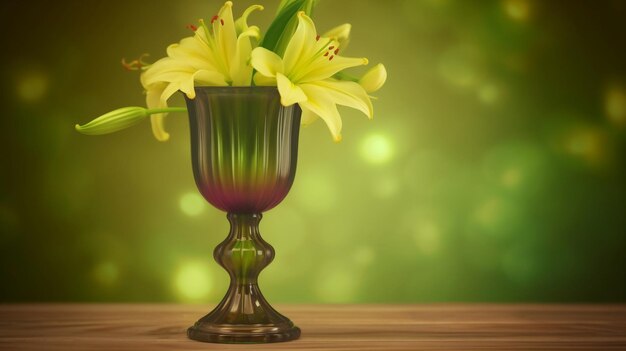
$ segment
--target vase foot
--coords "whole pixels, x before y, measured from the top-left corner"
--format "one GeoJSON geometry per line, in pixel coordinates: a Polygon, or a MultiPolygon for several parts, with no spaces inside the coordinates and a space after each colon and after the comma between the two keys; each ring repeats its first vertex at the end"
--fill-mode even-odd
{"type": "Polygon", "coordinates": [[[203,342],[218,343],[268,343],[283,342],[298,339],[301,333],[298,327],[293,325],[287,328],[275,326],[261,325],[209,325],[198,323],[187,330],[187,335],[190,339],[203,342]]]}
{"type": "Polygon", "coordinates": [[[288,341],[296,339],[300,336],[300,329],[290,320],[274,309],[263,296],[259,288],[257,280],[260,271],[271,262],[274,256],[274,249],[262,239],[258,230],[258,225],[262,214],[235,214],[229,213],[228,218],[231,223],[231,230],[228,237],[214,249],[214,257],[218,263],[228,271],[231,278],[231,283],[226,294],[220,303],[210,312],[188,329],[187,334],[190,339],[204,342],[223,343],[268,343],[288,341]]]}

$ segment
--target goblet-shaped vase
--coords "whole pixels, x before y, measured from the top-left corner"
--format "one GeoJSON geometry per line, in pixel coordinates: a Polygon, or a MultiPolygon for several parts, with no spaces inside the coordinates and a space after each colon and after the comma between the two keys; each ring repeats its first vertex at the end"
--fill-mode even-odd
{"type": "Polygon", "coordinates": [[[271,262],[274,256],[274,248],[261,238],[258,227],[262,214],[279,204],[289,192],[295,176],[301,109],[296,105],[285,107],[281,105],[279,93],[275,87],[196,87],[196,99],[187,99],[190,124],[193,171],[197,187],[205,199],[215,207],[226,212],[231,227],[227,238],[214,249],[214,259],[229,273],[231,281],[226,295],[214,310],[196,322],[188,331],[188,337],[198,341],[228,343],[257,343],[286,341],[298,338],[301,331],[290,320],[273,309],[263,296],[258,285],[258,276],[261,270],[271,262]]]}

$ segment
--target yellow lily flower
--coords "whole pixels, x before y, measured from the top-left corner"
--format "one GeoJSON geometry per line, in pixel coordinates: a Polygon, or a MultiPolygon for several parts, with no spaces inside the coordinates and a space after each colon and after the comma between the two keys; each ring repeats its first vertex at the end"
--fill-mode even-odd
{"type": "Polygon", "coordinates": [[[370,118],[373,118],[373,108],[369,97],[363,87],[356,82],[335,80],[331,78],[337,73],[345,69],[368,64],[368,60],[364,58],[351,58],[339,56],[340,42],[335,38],[323,37],[317,34],[314,23],[304,12],[299,12],[298,17],[298,25],[295,32],[289,42],[282,58],[273,52],[261,47],[254,49],[251,54],[251,64],[258,71],[254,78],[254,82],[258,85],[276,85],[281,95],[281,102],[285,107],[298,103],[303,111],[303,123],[308,124],[318,116],[325,121],[335,141],[340,141],[342,124],[341,118],[337,109],[337,104],[354,108],[360,110],[370,118]]]}
{"type": "MultiPolygon", "coordinates": [[[[252,80],[252,67],[249,63],[249,59],[252,48],[251,38],[258,38],[260,34],[259,27],[247,25],[247,18],[252,11],[264,9],[259,5],[254,5],[248,8],[235,24],[233,18],[231,1],[227,1],[216,16],[211,19],[211,29],[200,19],[201,28],[195,28],[195,36],[182,39],[178,44],[171,44],[167,49],[167,57],[160,59],[141,74],[141,82],[146,91],[146,101],[148,109],[159,109],[167,107],[167,101],[175,92],[180,90],[191,99],[195,98],[195,85],[223,86],[241,86],[250,85],[252,80]]],[[[164,130],[163,123],[166,113],[152,115],[151,119],[153,134],[160,141],[165,141],[169,139],[169,134],[164,130]]]]}

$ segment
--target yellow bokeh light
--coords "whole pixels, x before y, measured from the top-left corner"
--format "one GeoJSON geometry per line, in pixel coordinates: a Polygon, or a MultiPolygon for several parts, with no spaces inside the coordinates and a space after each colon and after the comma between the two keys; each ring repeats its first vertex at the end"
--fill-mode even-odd
{"type": "Polygon", "coordinates": [[[581,126],[570,131],[564,141],[564,150],[571,155],[582,159],[590,165],[595,166],[603,165],[607,161],[608,155],[607,145],[608,141],[605,132],[598,128],[589,126],[581,126]]]}
{"type": "Polygon", "coordinates": [[[523,175],[519,168],[514,167],[510,167],[504,171],[501,175],[501,181],[502,185],[508,188],[515,188],[519,186],[523,179],[523,175]]]}
{"type": "Polygon", "coordinates": [[[49,84],[47,76],[43,73],[38,71],[30,71],[22,74],[18,77],[16,89],[17,96],[22,100],[29,103],[36,102],[42,99],[47,93],[49,84]]]}
{"type": "Polygon", "coordinates": [[[480,101],[486,105],[491,105],[497,102],[500,96],[500,92],[497,86],[490,84],[485,84],[478,89],[478,97],[480,101]]]}
{"type": "Polygon", "coordinates": [[[362,156],[365,160],[373,164],[383,164],[390,161],[393,157],[393,148],[390,140],[386,136],[378,134],[374,134],[365,138],[363,142],[361,150],[362,156]]]}
{"type": "Polygon", "coordinates": [[[196,216],[202,213],[206,209],[207,205],[206,201],[199,193],[195,192],[189,192],[182,195],[179,201],[179,206],[182,212],[189,216],[196,216]]]}
{"type": "Polygon", "coordinates": [[[528,19],[530,15],[530,10],[531,10],[529,2],[526,0],[505,0],[503,3],[504,10],[507,15],[512,19],[516,21],[524,21],[528,19]]]}
{"type": "Polygon", "coordinates": [[[181,301],[190,302],[194,302],[206,300],[212,289],[212,279],[211,272],[208,267],[209,262],[199,261],[200,262],[190,261],[182,264],[177,271],[174,278],[174,287],[176,294],[181,301]]]}
{"type": "Polygon", "coordinates": [[[623,87],[617,86],[613,86],[607,90],[605,97],[605,109],[608,119],[615,124],[622,127],[626,126],[626,91],[623,87]]]}

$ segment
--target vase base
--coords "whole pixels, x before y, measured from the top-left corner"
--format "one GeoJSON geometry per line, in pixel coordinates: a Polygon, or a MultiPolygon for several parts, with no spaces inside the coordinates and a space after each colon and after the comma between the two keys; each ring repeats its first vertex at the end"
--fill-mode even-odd
{"type": "Polygon", "coordinates": [[[294,340],[300,337],[301,331],[297,326],[293,326],[288,329],[276,331],[277,326],[266,326],[250,325],[244,326],[222,325],[201,326],[195,325],[187,329],[187,335],[190,339],[203,342],[216,343],[269,343],[282,342],[294,340]]]}

